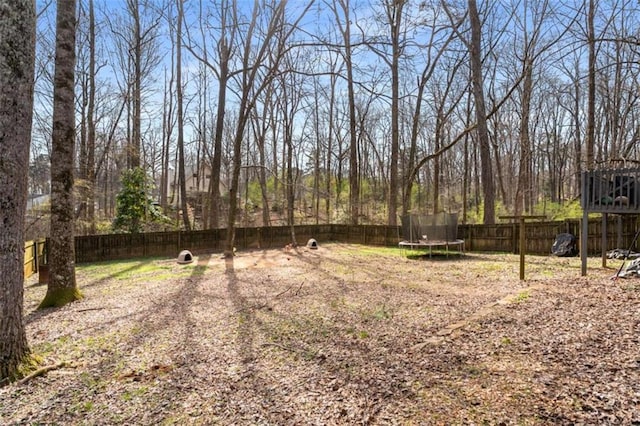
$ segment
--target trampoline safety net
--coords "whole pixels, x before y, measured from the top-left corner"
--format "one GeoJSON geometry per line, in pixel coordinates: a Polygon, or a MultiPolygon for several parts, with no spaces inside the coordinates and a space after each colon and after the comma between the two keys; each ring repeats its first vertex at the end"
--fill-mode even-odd
{"type": "Polygon", "coordinates": [[[455,241],[457,237],[457,225],[458,213],[439,213],[434,215],[422,215],[412,214],[401,217],[403,236],[404,240],[410,242],[417,242],[421,240],[434,241],[455,241]]]}

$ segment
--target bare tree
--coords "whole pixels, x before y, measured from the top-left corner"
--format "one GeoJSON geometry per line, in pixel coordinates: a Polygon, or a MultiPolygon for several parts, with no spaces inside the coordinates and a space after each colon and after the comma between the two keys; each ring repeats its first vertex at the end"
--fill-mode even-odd
{"type": "Polygon", "coordinates": [[[145,95],[149,90],[149,83],[153,78],[153,72],[161,60],[158,37],[161,18],[154,3],[150,0],[126,0],[125,13],[115,13],[106,20],[114,37],[114,58],[111,62],[119,86],[127,101],[128,133],[126,151],[128,169],[142,165],[142,108],[145,95]]]}
{"type": "MultiPolygon", "coordinates": [[[[260,102],[262,109],[257,106],[253,114],[252,127],[253,138],[255,142],[258,152],[258,172],[257,170],[258,182],[261,190],[262,208],[262,226],[271,226],[269,192],[267,186],[267,132],[270,126],[275,124],[270,118],[273,114],[276,97],[274,93],[274,84],[270,84],[264,92],[264,96],[262,102],[260,102]]],[[[277,182],[276,176],[274,175],[274,182],[277,182]]]]}
{"type": "Polygon", "coordinates": [[[391,143],[389,163],[388,218],[388,225],[393,226],[397,224],[398,184],[398,170],[400,131],[400,58],[404,50],[404,44],[406,40],[404,33],[404,7],[407,3],[406,0],[384,0],[384,6],[388,27],[389,25],[389,36],[391,47],[391,58],[382,57],[389,66],[391,73],[391,143]]]}
{"type": "Polygon", "coordinates": [[[484,206],[484,210],[483,223],[492,225],[495,221],[495,186],[491,156],[491,149],[488,130],[483,82],[482,59],[482,24],[477,7],[476,0],[469,0],[468,2],[471,33],[471,39],[468,45],[470,52],[473,94],[475,101],[475,111],[477,127],[476,130],[480,149],[481,169],[481,183],[483,188],[484,206]]]}
{"type": "Polygon", "coordinates": [[[96,134],[95,111],[96,89],[96,29],[94,5],[94,0],[89,0],[89,50],[90,54],[89,59],[89,88],[87,116],[87,152],[86,173],[88,192],[87,196],[88,200],[88,209],[87,213],[90,226],[90,232],[95,234],[95,195],[96,173],[95,163],[96,147],[96,134]]]}
{"type": "Polygon", "coordinates": [[[280,62],[289,48],[288,43],[292,34],[296,30],[299,21],[311,5],[311,2],[294,22],[286,25],[286,1],[269,1],[263,11],[269,11],[270,15],[266,19],[266,27],[260,28],[260,14],[262,8],[258,0],[256,0],[252,12],[243,42],[241,71],[237,75],[238,83],[237,95],[239,99],[238,108],[238,118],[233,137],[233,147],[231,184],[229,190],[229,206],[228,227],[225,245],[225,256],[232,256],[235,237],[235,224],[238,208],[238,195],[240,171],[242,167],[242,147],[245,134],[245,130],[260,94],[265,90],[278,73],[280,62]],[[261,36],[257,42],[258,31],[261,36]]]}
{"type": "Polygon", "coordinates": [[[184,17],[183,0],[176,0],[177,4],[177,22],[176,45],[176,78],[177,82],[176,89],[177,114],[178,134],[177,146],[178,150],[178,179],[180,187],[180,198],[184,228],[189,231],[191,228],[189,217],[187,198],[185,168],[184,135],[183,91],[182,70],[182,26],[184,17]]]}
{"type": "MultiPolygon", "coordinates": [[[[429,28],[430,37],[426,46],[423,48],[425,64],[420,74],[416,79],[416,85],[415,100],[413,108],[413,113],[411,117],[408,153],[404,162],[402,201],[402,215],[406,215],[411,207],[411,196],[416,176],[413,171],[417,161],[418,140],[422,131],[423,111],[423,105],[426,87],[440,64],[442,57],[446,52],[448,47],[455,36],[455,31],[447,31],[448,27],[444,26],[440,27],[438,23],[440,19],[437,13],[433,13],[433,20],[429,28]],[[442,32],[445,32],[441,40],[437,40],[442,32]]],[[[463,62],[459,60],[456,65],[450,69],[454,70],[463,62]]],[[[441,102],[442,108],[444,111],[444,102],[441,102]]],[[[459,20],[457,25],[461,24],[463,20],[459,20]]]]}
{"type": "Polygon", "coordinates": [[[293,72],[297,64],[302,64],[306,62],[298,50],[297,55],[291,52],[287,52],[282,62],[288,72],[280,75],[278,79],[280,88],[279,96],[277,101],[278,107],[281,111],[280,115],[282,124],[284,158],[286,159],[285,168],[285,192],[287,208],[287,223],[290,227],[291,231],[291,242],[294,246],[298,246],[295,234],[295,189],[297,185],[297,168],[294,168],[295,147],[294,146],[294,133],[296,117],[299,111],[304,88],[301,78],[301,74],[293,72]]]}
{"type": "Polygon", "coordinates": [[[350,212],[350,220],[352,224],[358,224],[360,214],[359,207],[359,192],[360,188],[359,175],[357,121],[355,92],[355,88],[353,58],[353,52],[351,28],[352,22],[350,0],[333,0],[328,6],[334,16],[343,43],[341,51],[345,67],[346,75],[344,77],[347,85],[349,132],[349,184],[350,192],[349,196],[350,212]]]}
{"type": "Polygon", "coordinates": [[[73,195],[74,177],[75,130],[74,101],[76,0],[67,0],[58,3],[56,23],[56,57],[54,83],[53,129],[51,165],[51,233],[49,243],[49,252],[50,276],[45,297],[39,307],[61,306],[81,298],[76,282],[75,272],[74,213],[74,199],[73,195]]]}
{"type": "Polygon", "coordinates": [[[221,203],[221,197],[220,188],[222,181],[223,140],[225,131],[225,126],[228,88],[230,79],[239,72],[231,69],[236,53],[240,27],[236,0],[218,0],[214,3],[217,22],[211,25],[205,25],[204,16],[206,12],[202,1],[199,2],[200,30],[202,41],[201,46],[191,34],[187,33],[186,47],[192,55],[214,74],[218,81],[215,121],[213,132],[213,146],[208,150],[211,163],[211,177],[209,181],[208,196],[204,215],[206,216],[205,222],[209,228],[216,228],[220,227],[221,203]],[[215,51],[211,56],[207,49],[206,36],[208,31],[212,31],[211,37],[214,39],[215,51]]]}
{"type": "Polygon", "coordinates": [[[16,377],[19,365],[30,354],[23,319],[24,257],[24,223],[27,200],[27,173],[29,161],[33,107],[35,52],[35,3],[30,0],[1,0],[0,5],[0,38],[4,47],[0,51],[0,86],[3,88],[0,97],[0,183],[0,276],[0,386],[16,377]]]}
{"type": "Polygon", "coordinates": [[[79,188],[80,199],[76,214],[76,218],[82,217],[89,222],[89,233],[95,233],[95,190],[96,122],[96,80],[97,76],[96,55],[96,27],[94,5],[94,0],[89,0],[86,9],[81,1],[80,6],[80,21],[86,15],[86,31],[82,33],[79,43],[77,62],[83,62],[78,66],[84,69],[79,69],[79,83],[82,88],[81,94],[79,95],[80,101],[81,118],[78,166],[78,172],[76,183],[79,188]]]}
{"type": "Polygon", "coordinates": [[[594,152],[595,140],[595,105],[596,77],[595,32],[594,25],[596,6],[594,0],[589,0],[587,12],[587,34],[588,56],[588,75],[587,104],[586,143],[586,166],[587,170],[593,169],[595,165],[595,156],[594,152]]]}
{"type": "Polygon", "coordinates": [[[160,204],[165,214],[168,209],[169,177],[170,147],[174,124],[173,88],[174,80],[173,51],[171,55],[172,63],[169,71],[170,75],[167,80],[167,71],[165,68],[165,78],[164,97],[162,119],[162,134],[160,186],[160,204]]]}
{"type": "Polygon", "coordinates": [[[517,187],[514,206],[514,213],[519,216],[523,211],[528,213],[532,211],[533,205],[532,194],[533,170],[532,145],[530,133],[531,108],[534,77],[534,60],[543,28],[542,24],[546,16],[549,5],[545,0],[539,4],[539,9],[531,10],[527,9],[528,3],[525,3],[524,16],[521,23],[523,30],[523,41],[522,56],[518,58],[521,62],[524,76],[522,84],[520,101],[521,117],[519,132],[520,149],[517,187]],[[529,32],[529,20],[534,28],[529,32]]]}

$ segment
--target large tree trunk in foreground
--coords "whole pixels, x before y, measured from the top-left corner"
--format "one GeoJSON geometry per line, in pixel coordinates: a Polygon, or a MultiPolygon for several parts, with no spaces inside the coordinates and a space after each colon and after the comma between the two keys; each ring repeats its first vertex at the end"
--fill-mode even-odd
{"type": "Polygon", "coordinates": [[[29,352],[23,320],[24,254],[24,225],[27,197],[27,174],[29,162],[33,104],[35,45],[35,6],[33,0],[0,0],[0,38],[4,47],[0,50],[0,143],[0,365],[0,386],[16,377],[18,366],[28,357],[29,352]]]}
{"type": "Polygon", "coordinates": [[[55,67],[51,168],[51,231],[48,255],[50,266],[50,274],[46,297],[39,307],[62,306],[82,297],[76,285],[75,272],[74,222],[74,204],[73,193],[74,177],[73,173],[75,138],[74,94],[75,40],[75,18],[76,4],[75,0],[64,0],[58,2],[56,29],[56,56],[55,67]]]}

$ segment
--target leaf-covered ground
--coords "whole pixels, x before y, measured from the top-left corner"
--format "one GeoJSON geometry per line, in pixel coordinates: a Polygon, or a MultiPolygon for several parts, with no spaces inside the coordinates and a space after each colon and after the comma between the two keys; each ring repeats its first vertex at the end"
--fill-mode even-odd
{"type": "Polygon", "coordinates": [[[230,263],[216,254],[198,256],[191,265],[178,265],[174,260],[148,259],[80,266],[76,275],[85,299],[60,309],[35,310],[46,290],[33,280],[26,283],[25,299],[26,325],[31,348],[48,365],[65,364],[31,380],[0,388],[0,424],[219,424],[223,425],[468,424],[603,424],[640,425],[640,279],[610,280],[620,263],[611,261],[610,269],[600,268],[600,259],[590,259],[588,277],[580,277],[580,259],[527,256],[527,281],[518,280],[518,256],[469,253],[463,256],[417,257],[401,250],[321,243],[319,249],[253,251],[239,253],[230,263]]]}

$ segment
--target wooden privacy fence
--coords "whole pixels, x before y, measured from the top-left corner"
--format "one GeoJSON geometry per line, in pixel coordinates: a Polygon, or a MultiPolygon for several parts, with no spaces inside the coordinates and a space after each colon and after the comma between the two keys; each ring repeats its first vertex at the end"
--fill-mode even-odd
{"type": "MultiPolygon", "coordinates": [[[[519,253],[519,229],[520,223],[515,223],[504,223],[493,225],[459,225],[458,230],[459,238],[464,238],[467,251],[497,251],[519,253]]],[[[570,233],[580,239],[580,219],[575,219],[560,221],[532,221],[526,223],[526,253],[535,254],[550,254],[553,243],[557,234],[564,233],[570,233]]],[[[607,223],[607,250],[618,248],[628,248],[634,237],[638,225],[637,216],[617,216],[609,215],[607,223]]],[[[602,219],[597,219],[589,220],[588,228],[587,255],[600,254],[602,245],[602,219]]]]}
{"type": "Polygon", "coordinates": [[[25,279],[38,272],[39,266],[46,263],[45,255],[46,241],[45,239],[40,239],[36,240],[25,242],[24,272],[25,279]]]}
{"type": "MultiPolygon", "coordinates": [[[[205,230],[181,232],[163,232],[139,234],[113,234],[75,237],[76,262],[81,263],[152,256],[177,257],[180,251],[186,249],[194,253],[223,252],[227,229],[205,230]]],[[[324,241],[385,246],[397,246],[402,237],[400,227],[372,225],[334,225],[302,225],[293,227],[298,244],[303,245],[311,238],[316,239],[321,246],[324,241]]],[[[499,252],[518,253],[519,223],[503,223],[494,225],[459,225],[457,238],[464,239],[467,251],[499,252]]],[[[557,233],[569,233],[580,237],[580,220],[573,219],[562,221],[534,221],[526,224],[526,254],[549,254],[557,233]]],[[[235,246],[238,250],[280,248],[291,242],[291,227],[236,228],[235,246]]],[[[608,250],[615,248],[628,248],[638,227],[636,216],[610,216],[607,225],[608,250]]],[[[35,272],[44,259],[45,248],[44,239],[37,242],[30,242],[25,245],[25,277],[35,272]]],[[[588,254],[595,255],[601,253],[602,229],[602,219],[589,220],[588,245],[588,254]]]]}
{"type": "MultiPolygon", "coordinates": [[[[104,260],[151,256],[177,256],[181,250],[189,250],[195,254],[204,252],[223,251],[227,233],[227,229],[215,229],[210,230],[171,232],[163,232],[139,234],[115,234],[75,237],[76,263],[92,262],[104,260]]],[[[302,225],[293,227],[298,245],[303,245],[312,237],[321,243],[325,241],[337,241],[341,242],[388,246],[397,244],[399,240],[397,227],[366,225],[357,226],[345,225],[302,225]]],[[[291,242],[291,227],[282,226],[278,227],[237,228],[235,232],[235,246],[238,250],[249,249],[263,249],[283,247],[291,242]]]]}

